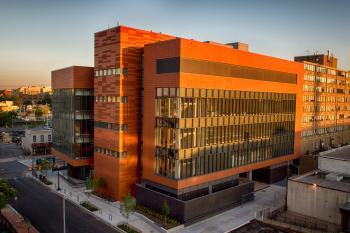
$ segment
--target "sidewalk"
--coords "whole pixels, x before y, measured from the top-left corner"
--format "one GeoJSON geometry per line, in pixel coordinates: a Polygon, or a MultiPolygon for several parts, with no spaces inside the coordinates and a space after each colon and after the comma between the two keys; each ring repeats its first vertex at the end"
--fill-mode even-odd
{"type": "MultiPolygon", "coordinates": [[[[57,173],[49,172],[48,179],[54,184],[48,187],[53,191],[59,193],[65,196],[67,200],[69,200],[77,204],[87,201],[96,206],[99,210],[91,213],[102,220],[114,226],[126,222],[126,220],[120,213],[120,209],[119,202],[110,202],[106,200],[93,195],[87,196],[84,192],[86,187],[80,188],[72,187],[64,178],[60,177],[60,186],[61,190],[57,192],[57,173]]],[[[137,228],[143,232],[152,233],[159,232],[156,227],[151,224],[152,223],[147,222],[136,214],[134,214],[129,217],[129,224],[137,228]]]]}
{"type": "MultiPolygon", "coordinates": [[[[246,203],[204,220],[185,227],[175,232],[190,233],[195,232],[202,233],[223,232],[228,232],[246,223],[255,218],[255,212],[269,208],[272,210],[277,209],[285,204],[285,187],[274,185],[269,185],[255,192],[255,197],[254,201],[246,203]]],[[[91,212],[94,215],[104,221],[115,226],[126,221],[126,220],[120,213],[119,206],[119,202],[111,202],[93,195],[91,195],[89,199],[84,192],[85,187],[72,187],[64,178],[60,177],[60,185],[61,191],[56,191],[57,183],[57,173],[50,172],[47,177],[54,184],[49,186],[50,189],[63,195],[69,200],[77,204],[81,203],[88,200],[92,204],[99,208],[99,211],[91,212]]],[[[138,214],[133,214],[129,219],[129,224],[137,228],[143,232],[152,233],[161,232],[155,224],[144,219],[138,214]]],[[[29,164],[29,162],[23,162],[25,164],[29,164]]]]}
{"type": "Polygon", "coordinates": [[[271,210],[275,210],[284,205],[285,199],[285,187],[274,185],[270,185],[270,186],[262,190],[255,192],[255,197],[254,201],[246,203],[242,206],[238,206],[222,213],[189,226],[188,226],[178,232],[185,233],[191,233],[196,232],[200,233],[225,232],[229,232],[234,229],[238,228],[238,227],[247,223],[255,218],[255,213],[260,210],[271,208],[271,210]]]}

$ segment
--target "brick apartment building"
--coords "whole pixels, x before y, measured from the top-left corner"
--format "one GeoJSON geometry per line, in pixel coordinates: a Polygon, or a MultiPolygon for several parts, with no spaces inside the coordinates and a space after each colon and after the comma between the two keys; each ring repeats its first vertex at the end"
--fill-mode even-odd
{"type": "MultiPolygon", "coordinates": [[[[307,65],[323,67],[329,63],[316,65],[297,57],[294,62],[249,52],[247,45],[241,43],[221,44],[213,42],[202,42],[121,26],[95,33],[95,61],[94,68],[73,67],[52,72],[53,102],[53,148],[57,155],[67,162],[70,175],[83,179],[90,175],[92,166],[95,178],[104,178],[106,186],[98,192],[109,198],[121,200],[129,190],[136,196],[138,203],[160,210],[164,199],[168,201],[173,216],[183,222],[189,222],[213,212],[240,203],[243,196],[249,197],[254,189],[251,178],[269,183],[285,178],[288,163],[307,151],[306,132],[309,128],[305,121],[307,116],[316,114],[315,112],[307,113],[306,95],[311,96],[305,88],[309,85],[307,65]],[[81,93],[88,97],[87,105],[81,104],[81,93]],[[60,95],[70,104],[59,104],[60,95]],[[77,119],[77,111],[89,113],[77,119]],[[241,183],[240,175],[250,178],[241,183]],[[67,113],[59,113],[55,108],[67,113]]],[[[346,84],[347,73],[342,77],[340,71],[333,67],[330,76],[335,74],[337,85],[346,84]]],[[[347,115],[335,110],[337,116],[343,124],[347,115]]],[[[346,97],[336,87],[340,100],[346,97]]]]}
{"type": "Polygon", "coordinates": [[[304,64],[303,108],[302,125],[302,137],[301,160],[300,167],[301,173],[309,171],[317,168],[317,156],[313,156],[313,154],[350,143],[350,79],[350,73],[340,69],[337,66],[338,59],[329,54],[320,54],[295,57],[295,60],[304,64]]]}

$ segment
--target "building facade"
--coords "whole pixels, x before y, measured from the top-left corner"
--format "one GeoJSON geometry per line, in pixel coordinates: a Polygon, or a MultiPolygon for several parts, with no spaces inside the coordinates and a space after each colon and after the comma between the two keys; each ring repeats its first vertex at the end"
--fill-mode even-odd
{"type": "Polygon", "coordinates": [[[53,116],[52,120],[53,130],[53,147],[52,154],[67,162],[68,175],[74,178],[84,180],[91,175],[93,163],[93,68],[87,67],[74,66],[58,70],[52,72],[52,84],[53,88],[52,107],[53,116]]]}
{"type": "Polygon", "coordinates": [[[158,33],[121,26],[95,33],[95,67],[94,90],[95,101],[94,106],[94,144],[95,148],[94,157],[94,173],[97,178],[103,177],[106,182],[105,188],[101,190],[101,195],[111,198],[119,200],[126,195],[128,191],[135,193],[135,186],[140,176],[141,146],[141,123],[142,113],[141,109],[142,93],[142,57],[144,45],[150,43],[169,39],[174,37],[158,33]]]}
{"type": "Polygon", "coordinates": [[[137,196],[137,203],[160,210],[164,200],[168,201],[173,217],[183,222],[190,222],[208,214],[241,203],[243,199],[251,199],[254,186],[250,179],[262,177],[269,182],[285,178],[288,161],[297,159],[301,153],[303,64],[248,52],[248,44],[239,43],[221,44],[213,42],[200,42],[123,26],[113,28],[95,33],[95,68],[72,67],[52,72],[53,102],[53,126],[54,154],[67,162],[69,175],[84,179],[89,175],[93,164],[95,179],[104,178],[105,187],[97,190],[101,195],[112,199],[121,200],[129,191],[137,196]],[[246,180],[241,182],[240,176],[247,176],[246,180]]]}
{"type": "Polygon", "coordinates": [[[302,126],[302,155],[315,153],[350,143],[350,108],[349,104],[350,100],[350,73],[337,68],[337,59],[329,55],[311,55],[309,56],[295,57],[295,61],[302,62],[304,65],[303,109],[302,126]]]}
{"type": "Polygon", "coordinates": [[[12,101],[1,101],[0,104],[0,111],[5,112],[17,111],[19,108],[19,106],[14,105],[14,102],[12,101]]]}
{"type": "Polygon", "coordinates": [[[51,128],[43,127],[37,127],[39,128],[26,129],[25,131],[25,135],[22,139],[22,141],[21,145],[25,153],[36,156],[37,155],[47,155],[51,153],[52,141],[52,130],[51,128]]]}
{"type": "Polygon", "coordinates": [[[244,186],[239,188],[238,175],[244,173],[281,164],[299,157],[300,151],[301,116],[303,66],[297,63],[234,49],[231,45],[221,45],[177,38],[172,40],[146,45],[144,55],[144,100],[142,143],[142,181],[137,190],[137,199],[141,204],[161,210],[162,200],[167,200],[178,215],[173,217],[186,222],[235,203],[232,188],[236,188],[235,193],[240,193],[237,201],[250,190],[244,186]],[[227,192],[231,198],[226,199],[221,197],[227,192]],[[203,208],[209,200],[212,205],[207,208],[203,208]]]}

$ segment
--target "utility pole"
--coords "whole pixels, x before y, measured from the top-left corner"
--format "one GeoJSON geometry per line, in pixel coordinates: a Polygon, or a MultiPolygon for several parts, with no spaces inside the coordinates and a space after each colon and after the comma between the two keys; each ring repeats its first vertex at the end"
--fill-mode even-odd
{"type": "Polygon", "coordinates": [[[61,190],[60,189],[59,176],[59,168],[57,165],[57,181],[58,179],[57,187],[57,191],[61,190]]]}
{"type": "Polygon", "coordinates": [[[65,212],[65,196],[63,196],[63,233],[66,233],[66,227],[65,212]]]}

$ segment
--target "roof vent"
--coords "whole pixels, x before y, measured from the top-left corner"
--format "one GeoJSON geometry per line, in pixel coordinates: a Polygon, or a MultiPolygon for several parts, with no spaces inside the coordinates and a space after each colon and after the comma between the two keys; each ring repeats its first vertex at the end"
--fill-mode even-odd
{"type": "Polygon", "coordinates": [[[245,43],[239,42],[236,42],[232,43],[228,43],[227,45],[231,46],[235,49],[245,51],[249,51],[249,45],[245,43]]]}
{"type": "Polygon", "coordinates": [[[339,182],[343,179],[343,176],[338,174],[332,173],[328,173],[330,174],[326,175],[325,179],[330,181],[334,181],[339,182]]]}

